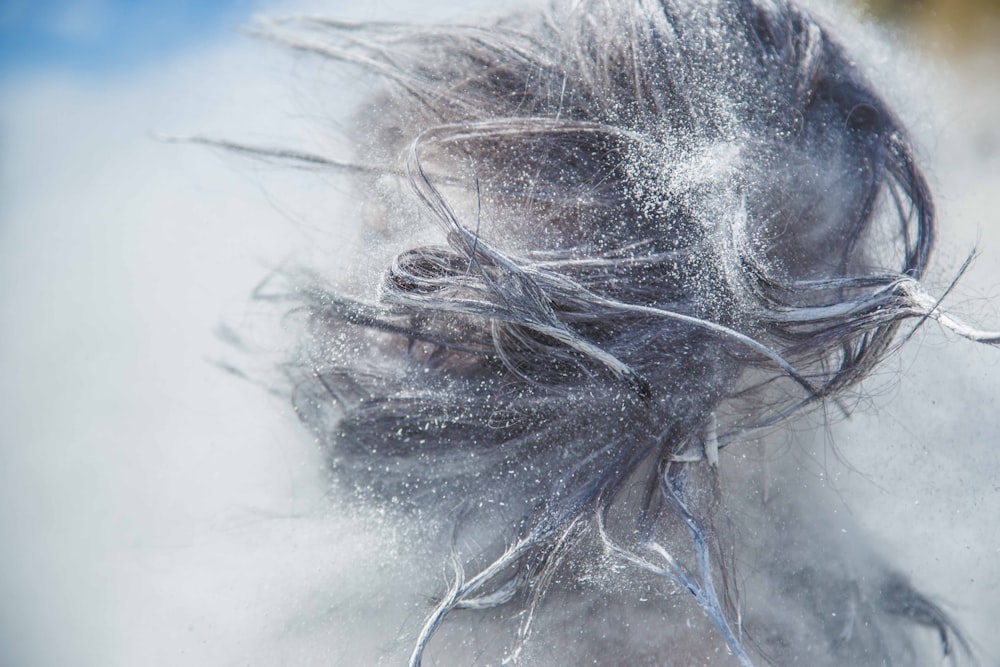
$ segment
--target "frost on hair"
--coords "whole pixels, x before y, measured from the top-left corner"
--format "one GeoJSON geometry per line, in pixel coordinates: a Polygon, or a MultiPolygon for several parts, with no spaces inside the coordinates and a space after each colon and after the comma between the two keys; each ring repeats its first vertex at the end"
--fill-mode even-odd
{"type": "MultiPolygon", "coordinates": [[[[811,658],[811,664],[881,664],[908,660],[906,621],[937,630],[944,653],[955,656],[963,643],[942,611],[887,568],[858,598],[843,602],[847,625],[826,613],[849,580],[817,564],[763,575],[793,590],[815,635],[797,645],[754,614],[743,615],[734,562],[740,561],[720,479],[719,451],[852,388],[895,347],[901,324],[934,319],[968,337],[996,344],[997,336],[972,330],[942,314],[921,286],[935,235],[932,202],[905,130],[824,27],[794,5],[770,0],[583,0],[515,13],[482,25],[421,26],[294,17],[264,22],[260,33],[291,48],[370,70],[385,84],[358,121],[358,157],[349,164],[292,152],[234,148],[349,171],[360,190],[407,230],[437,224],[440,243],[407,247],[386,269],[376,299],[368,301],[309,277],[299,282],[293,297],[308,317],[301,358],[290,366],[296,411],[317,436],[340,483],[368,501],[390,504],[412,520],[448,525],[456,545],[454,578],[413,636],[412,665],[417,665],[448,614],[502,607],[521,620],[502,657],[514,662],[528,637],[541,591],[568,554],[580,553],[634,567],[694,600],[739,664],[811,658]]],[[[664,663],[684,664],[665,647],[664,663]]]]}

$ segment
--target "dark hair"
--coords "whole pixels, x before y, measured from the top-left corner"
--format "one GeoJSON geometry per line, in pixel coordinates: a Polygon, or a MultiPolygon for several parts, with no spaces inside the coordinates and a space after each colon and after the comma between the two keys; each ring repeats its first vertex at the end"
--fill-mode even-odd
{"type": "MultiPolygon", "coordinates": [[[[267,154],[350,170],[365,198],[383,203],[382,214],[408,234],[423,224],[438,225],[443,243],[405,247],[386,270],[375,299],[366,300],[312,278],[301,281],[293,296],[308,319],[302,358],[291,366],[295,409],[319,440],[340,483],[365,498],[397,507],[403,515],[473,532],[480,551],[458,555],[455,580],[414,639],[413,666],[448,612],[510,604],[527,608],[518,638],[529,635],[533,604],[560,561],[585,536],[597,536],[606,553],[671,582],[692,596],[742,665],[752,651],[779,662],[795,654],[763,643],[748,649],[734,590],[733,543],[721,500],[717,452],[814,405],[838,399],[898,345],[900,324],[934,319],[970,338],[998,342],[941,314],[921,285],[934,238],[934,206],[905,130],[824,27],[801,9],[782,0],[580,0],[513,14],[482,25],[421,26],[297,17],[269,21],[262,33],[298,50],[361,66],[380,76],[385,85],[359,117],[359,156],[348,164],[279,150],[267,154]]],[[[942,611],[886,568],[854,634],[829,630],[827,652],[842,661],[888,662],[892,651],[876,617],[898,617],[938,629],[945,652],[954,654],[955,631],[942,611]]],[[[789,586],[816,587],[820,566],[782,573],[789,586]]]]}

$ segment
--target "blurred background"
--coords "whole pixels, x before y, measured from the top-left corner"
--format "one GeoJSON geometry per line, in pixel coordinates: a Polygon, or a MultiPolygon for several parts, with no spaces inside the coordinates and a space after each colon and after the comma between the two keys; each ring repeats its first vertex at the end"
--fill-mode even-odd
{"type": "Polygon", "coordinates": [[[125,0],[4,0],[0,5],[0,70],[7,75],[40,70],[104,73],[138,68],[158,58],[168,58],[179,51],[215,39],[226,37],[260,4],[257,0],[207,0],[199,2],[193,0],[129,2],[125,0]]]}
{"type": "MultiPolygon", "coordinates": [[[[218,39],[228,38],[255,12],[281,5],[267,0],[145,0],[139,3],[120,0],[3,0],[0,4],[0,72],[7,74],[30,71],[112,72],[138,68],[158,58],[168,58],[179,51],[218,39]]],[[[884,23],[898,27],[919,38],[920,46],[938,55],[956,57],[983,48],[996,47],[1000,30],[1000,0],[851,0],[860,11],[884,23]]],[[[312,8],[327,8],[353,4],[344,2],[313,3],[312,8]]]]}
{"type": "Polygon", "coordinates": [[[858,0],[858,6],[866,13],[885,23],[896,24],[919,36],[926,46],[941,55],[963,54],[981,48],[996,47],[1000,26],[1000,2],[996,0],[858,0]]]}
{"type": "MultiPolygon", "coordinates": [[[[155,136],[205,134],[270,144],[329,147],[339,127],[333,119],[353,99],[350,86],[318,92],[298,61],[239,33],[254,13],[307,9],[342,17],[389,16],[396,20],[448,19],[493,6],[489,3],[331,0],[327,2],[57,0],[0,0],[0,665],[114,665],[293,664],[329,659],[337,638],[328,626],[331,615],[352,612],[342,572],[391,579],[391,558],[371,545],[379,538],[354,518],[325,515],[319,460],[284,401],[218,367],[233,351],[216,336],[222,322],[247,331],[264,324],[247,302],[266,271],[287,260],[336,271],[351,246],[350,217],[336,179],[257,165],[203,148],[166,144],[155,136]]],[[[861,415],[834,427],[830,436],[850,465],[832,478],[847,506],[894,562],[946,607],[979,643],[986,665],[1000,665],[995,620],[1000,614],[1000,468],[996,454],[1000,423],[1000,352],[953,340],[928,326],[863,392],[861,415]]],[[[882,24],[879,40],[868,30],[849,32],[849,47],[869,62],[874,77],[900,99],[903,114],[918,137],[942,217],[934,288],[943,289],[974,245],[982,254],[947,303],[973,322],[1000,328],[1000,126],[1000,2],[994,0],[868,1],[854,9],[882,24]]]]}

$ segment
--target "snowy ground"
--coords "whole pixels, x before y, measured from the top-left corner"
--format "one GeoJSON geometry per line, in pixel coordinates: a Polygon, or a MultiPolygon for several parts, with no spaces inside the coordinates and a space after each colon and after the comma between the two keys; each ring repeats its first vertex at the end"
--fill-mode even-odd
{"type": "MultiPolygon", "coordinates": [[[[221,321],[252,330],[262,315],[248,305],[248,294],[270,267],[291,258],[336,269],[351,248],[350,217],[331,178],[254,165],[204,149],[156,142],[150,133],[211,133],[272,143],[329,141],[315,122],[322,109],[341,103],[336,92],[309,93],[310,74],[271,48],[236,39],[190,51],[135,72],[109,78],[50,76],[7,80],[0,94],[0,370],[0,664],[10,665],[349,664],[385,637],[352,635],[361,653],[345,653],[343,633],[356,631],[380,598],[364,600],[359,582],[368,575],[393,588],[392,543],[363,518],[333,514],[324,506],[318,458],[284,402],[209,363],[231,353],[212,335],[221,321]]],[[[1000,642],[993,627],[1000,614],[1000,492],[1000,352],[947,337],[928,324],[899,359],[866,385],[867,412],[834,427],[833,440],[856,471],[832,475],[849,508],[894,562],[951,611],[981,647],[985,665],[1000,665],[1000,642]]],[[[1000,215],[993,201],[1000,185],[1000,53],[992,52],[930,76],[944,102],[912,112],[924,141],[941,216],[938,288],[944,285],[975,242],[983,254],[947,303],[978,324],[1000,326],[1000,215]]],[[[415,620],[401,610],[380,617],[392,629],[415,620]]]]}

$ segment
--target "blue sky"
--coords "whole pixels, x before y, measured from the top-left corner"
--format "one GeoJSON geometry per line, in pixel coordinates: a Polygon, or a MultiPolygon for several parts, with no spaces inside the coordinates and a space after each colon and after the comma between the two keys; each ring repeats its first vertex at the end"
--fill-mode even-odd
{"type": "Polygon", "coordinates": [[[0,74],[46,69],[79,72],[106,73],[125,71],[152,58],[165,55],[219,35],[233,32],[259,4],[257,0],[38,0],[0,0],[0,74]]]}

